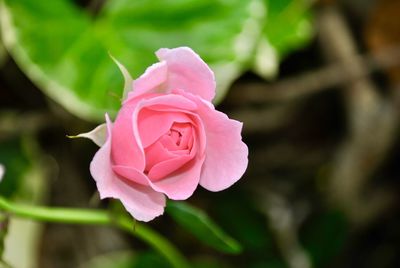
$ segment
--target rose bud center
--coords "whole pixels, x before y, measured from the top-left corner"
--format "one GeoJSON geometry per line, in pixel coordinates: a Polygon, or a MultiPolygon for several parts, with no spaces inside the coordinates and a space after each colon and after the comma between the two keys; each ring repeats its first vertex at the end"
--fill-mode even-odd
{"type": "Polygon", "coordinates": [[[191,123],[178,123],[174,122],[169,130],[158,138],[154,143],[145,148],[146,165],[145,170],[151,180],[155,181],[167,175],[186,164],[186,163],[192,159],[195,153],[194,148],[194,144],[193,127],[191,123]]]}

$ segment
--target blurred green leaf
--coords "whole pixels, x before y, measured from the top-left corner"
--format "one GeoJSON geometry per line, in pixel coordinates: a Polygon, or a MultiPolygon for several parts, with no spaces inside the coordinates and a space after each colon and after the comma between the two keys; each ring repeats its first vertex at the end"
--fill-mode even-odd
{"type": "Polygon", "coordinates": [[[223,252],[228,253],[236,254],[241,252],[241,246],[234,239],[229,236],[215,223],[202,211],[187,204],[183,202],[175,202],[169,201],[166,210],[175,221],[198,238],[202,242],[214,248],[223,252]]]}
{"type": "Polygon", "coordinates": [[[157,253],[153,251],[148,251],[150,252],[144,252],[138,255],[134,265],[130,267],[137,268],[145,268],[149,267],[160,268],[168,268],[172,267],[168,264],[170,263],[165,262],[165,259],[157,253]]]}
{"type": "Polygon", "coordinates": [[[314,30],[312,26],[312,13],[311,8],[312,0],[263,0],[267,8],[267,19],[263,29],[262,36],[258,44],[256,56],[254,64],[254,70],[260,75],[266,78],[272,77],[276,75],[278,70],[278,63],[289,53],[308,44],[314,34],[314,30]]]}
{"type": "Polygon", "coordinates": [[[286,0],[284,9],[271,9],[279,1],[253,0],[249,1],[235,0],[218,1],[210,0],[174,0],[154,2],[149,0],[132,1],[126,0],[108,0],[95,18],[68,0],[39,1],[33,0],[3,0],[0,17],[5,46],[23,71],[49,96],[75,114],[88,119],[102,120],[105,112],[111,113],[119,108],[123,87],[123,79],[118,69],[109,56],[108,52],[127,67],[133,77],[140,75],[148,66],[156,61],[154,52],[161,47],[191,46],[212,67],[216,74],[218,88],[216,101],[220,100],[234,79],[253,65],[262,66],[267,60],[277,69],[276,56],[265,58],[265,43],[277,46],[276,51],[283,53],[296,47],[300,41],[311,38],[307,31],[298,38],[299,28],[303,20],[309,22],[302,12],[305,6],[298,4],[300,0],[286,0]],[[294,17],[286,19],[286,14],[294,17]]]}
{"type": "Polygon", "coordinates": [[[313,1],[311,0],[281,0],[277,1],[265,0],[266,2],[268,13],[267,15],[268,19],[263,32],[264,37],[268,38],[269,41],[276,50],[279,56],[284,56],[292,50],[302,46],[308,42],[313,33],[313,29],[311,23],[311,19],[312,15],[310,7],[313,1]]]}
{"type": "MultiPolygon", "coordinates": [[[[23,70],[50,96],[75,114],[92,119],[102,119],[106,111],[116,111],[119,107],[123,86],[122,75],[107,53],[109,52],[129,70],[133,77],[137,77],[148,66],[157,61],[154,52],[161,47],[192,46],[208,63],[219,65],[234,64],[236,55],[234,45],[236,38],[241,32],[244,21],[250,17],[247,7],[250,3],[241,0],[218,2],[213,0],[197,1],[161,1],[156,4],[152,1],[126,1],[120,0],[108,1],[98,16],[94,18],[68,1],[64,0],[45,1],[25,0],[15,1],[5,0],[1,16],[5,43],[12,55],[23,70]]],[[[228,76],[224,79],[233,79],[228,76]]]]}
{"type": "Polygon", "coordinates": [[[164,257],[153,251],[138,252],[122,251],[116,251],[97,256],[93,258],[89,261],[81,266],[83,268],[145,268],[149,267],[156,268],[169,268],[171,267],[169,263],[165,261],[164,257]]]}
{"type": "Polygon", "coordinates": [[[265,216],[258,211],[256,205],[249,198],[250,194],[248,192],[229,191],[220,194],[214,202],[213,210],[221,226],[235,237],[244,248],[246,252],[256,252],[264,257],[270,257],[274,255],[273,239],[270,231],[268,228],[265,216]]]}
{"type": "Polygon", "coordinates": [[[31,168],[31,162],[27,153],[23,140],[20,138],[12,138],[0,142],[0,163],[4,165],[6,170],[3,179],[0,184],[0,195],[7,197],[11,196],[19,190],[27,171],[31,168]]]}
{"type": "Polygon", "coordinates": [[[345,244],[348,233],[348,225],[346,217],[342,212],[336,211],[329,211],[319,215],[306,224],[304,229],[301,233],[301,239],[305,249],[309,252],[315,267],[325,267],[343,248],[345,244]]]}
{"type": "MultiPolygon", "coordinates": [[[[50,169],[54,167],[51,163],[40,150],[37,142],[34,136],[25,133],[18,137],[4,135],[0,145],[0,163],[4,164],[6,172],[4,177],[0,184],[0,194],[14,199],[23,200],[32,204],[36,204],[41,203],[49,185],[46,181],[50,169]]],[[[8,226],[7,234],[5,240],[4,258],[9,263],[11,267],[28,267],[33,263],[37,263],[38,258],[37,249],[40,242],[40,235],[42,228],[42,224],[34,221],[28,221],[17,218],[11,217],[8,226]]]]}

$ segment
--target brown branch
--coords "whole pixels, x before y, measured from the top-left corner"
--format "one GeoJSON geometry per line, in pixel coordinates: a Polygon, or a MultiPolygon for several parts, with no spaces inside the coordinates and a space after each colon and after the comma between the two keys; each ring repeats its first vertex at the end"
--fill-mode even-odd
{"type": "MultiPolygon", "coordinates": [[[[366,186],[368,181],[382,162],[395,138],[395,129],[398,124],[398,114],[392,101],[379,95],[375,86],[368,77],[360,78],[347,83],[343,91],[343,98],[346,104],[348,119],[348,132],[347,136],[338,150],[332,166],[332,170],[329,180],[329,200],[342,208],[353,222],[362,225],[372,220],[389,206],[394,197],[391,192],[374,191],[366,186]]],[[[363,63],[357,55],[356,47],[351,35],[343,18],[337,9],[331,7],[321,11],[319,19],[320,41],[326,53],[326,57],[330,60],[342,62],[343,72],[348,73],[350,77],[362,77],[368,71],[363,63]]]]}
{"type": "Polygon", "coordinates": [[[356,80],[362,79],[374,72],[387,69],[396,66],[400,66],[400,47],[391,47],[374,54],[363,55],[355,54],[356,52],[351,56],[351,63],[347,60],[341,59],[337,59],[329,65],[320,69],[311,71],[273,83],[252,82],[250,83],[238,83],[234,85],[229,97],[229,102],[234,104],[249,103],[255,103],[278,102],[291,100],[299,98],[338,86],[343,86],[356,80]],[[355,70],[350,70],[355,66],[363,66],[355,70]]]}

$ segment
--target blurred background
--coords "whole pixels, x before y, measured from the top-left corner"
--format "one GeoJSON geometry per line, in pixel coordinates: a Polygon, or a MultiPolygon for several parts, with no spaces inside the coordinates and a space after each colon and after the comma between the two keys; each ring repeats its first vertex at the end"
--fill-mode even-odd
{"type": "MultiPolygon", "coordinates": [[[[168,213],[148,224],[173,243],[189,260],[194,267],[306,268],[313,267],[400,267],[400,165],[400,135],[400,0],[168,0],[164,1],[136,0],[61,0],[45,1],[23,0],[0,0],[0,162],[6,167],[6,174],[0,185],[0,194],[18,202],[64,207],[107,208],[109,201],[99,201],[88,167],[97,147],[88,140],[70,140],[65,136],[89,131],[102,121],[105,111],[115,116],[123,88],[123,78],[109,53],[125,65],[135,78],[157,59],[153,53],[160,47],[190,46],[211,66],[216,75],[218,86],[216,105],[230,117],[244,122],[243,138],[249,147],[249,167],[243,178],[231,188],[220,193],[211,193],[199,188],[187,202],[203,211],[228,235],[238,242],[242,249],[234,252],[221,251],[200,241],[168,213]]],[[[113,228],[42,223],[18,219],[2,213],[0,234],[2,258],[15,268],[128,267],[170,267],[163,257],[139,240],[113,228]]]]}

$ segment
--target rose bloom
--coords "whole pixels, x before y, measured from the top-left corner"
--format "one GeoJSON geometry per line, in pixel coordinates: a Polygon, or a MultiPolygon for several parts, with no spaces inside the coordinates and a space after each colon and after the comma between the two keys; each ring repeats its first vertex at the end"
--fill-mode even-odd
{"type": "Polygon", "coordinates": [[[248,161],[248,149],[241,139],[242,123],[228,118],[225,114],[215,110],[211,102],[215,95],[215,83],[214,74],[201,58],[187,46],[171,49],[162,48],[156,52],[159,62],[152,65],[137,79],[133,81],[133,87],[124,101],[113,124],[106,114],[106,125],[100,126],[93,131],[82,135],[91,138],[101,146],[91,162],[90,171],[96,182],[101,198],[118,198],[130,214],[137,220],[148,221],[163,213],[167,197],[174,200],[188,199],[199,185],[210,191],[220,191],[229,187],[241,178],[247,167],[248,161]]]}

